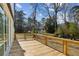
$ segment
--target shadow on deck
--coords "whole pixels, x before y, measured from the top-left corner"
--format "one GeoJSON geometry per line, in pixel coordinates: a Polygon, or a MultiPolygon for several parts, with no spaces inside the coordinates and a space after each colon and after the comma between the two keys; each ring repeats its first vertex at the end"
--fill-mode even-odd
{"type": "Polygon", "coordinates": [[[13,45],[9,54],[11,56],[24,56],[24,52],[25,52],[21,47],[18,41],[16,40],[14,40],[13,45]]]}

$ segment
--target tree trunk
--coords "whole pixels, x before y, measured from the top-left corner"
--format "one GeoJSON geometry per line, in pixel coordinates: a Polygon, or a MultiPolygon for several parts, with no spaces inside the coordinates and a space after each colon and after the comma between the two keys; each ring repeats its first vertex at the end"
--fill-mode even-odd
{"type": "Polygon", "coordinates": [[[57,11],[55,11],[55,33],[56,31],[58,26],[57,25],[57,11]]]}

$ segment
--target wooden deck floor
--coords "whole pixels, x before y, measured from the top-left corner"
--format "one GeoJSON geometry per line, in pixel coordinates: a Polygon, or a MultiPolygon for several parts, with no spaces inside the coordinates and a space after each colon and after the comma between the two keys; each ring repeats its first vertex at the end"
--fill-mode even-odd
{"type": "Polygon", "coordinates": [[[20,41],[18,40],[19,41],[15,40],[12,48],[9,55],[12,56],[66,56],[62,53],[57,51],[56,50],[49,47],[37,41],[33,40],[29,41],[25,40],[20,41]]]}

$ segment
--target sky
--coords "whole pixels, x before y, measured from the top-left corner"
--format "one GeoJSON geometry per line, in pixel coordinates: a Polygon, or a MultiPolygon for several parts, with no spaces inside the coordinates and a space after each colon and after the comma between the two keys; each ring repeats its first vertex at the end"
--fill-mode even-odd
{"type": "MultiPolygon", "coordinates": [[[[19,10],[23,10],[26,15],[24,16],[27,17],[31,16],[32,10],[33,12],[32,6],[28,3],[17,3],[16,5],[16,9],[19,10]]],[[[39,22],[43,17],[47,17],[48,16],[46,12],[46,10],[43,11],[42,12],[40,7],[42,6],[39,6],[39,10],[40,8],[39,12],[37,9],[37,14],[36,18],[39,22]]],[[[54,11],[52,10],[54,9],[50,9],[50,12],[54,11]]]]}
{"type": "MultiPolygon", "coordinates": [[[[24,16],[27,17],[31,16],[31,14],[33,10],[31,5],[27,3],[23,4],[25,3],[21,4],[23,3],[18,4],[20,3],[16,4],[16,9],[21,10],[23,10],[26,15],[24,16]]],[[[36,18],[36,19],[41,20],[42,17],[43,19],[43,16],[39,11],[36,18]]]]}
{"type": "MultiPolygon", "coordinates": [[[[23,10],[26,15],[25,16],[27,19],[30,15],[31,17],[32,10],[33,12],[32,6],[28,3],[17,3],[16,5],[16,9],[21,10],[23,10]]],[[[46,12],[46,9],[45,11],[41,11],[41,9],[38,11],[37,10],[37,14],[36,18],[38,21],[42,21],[40,20],[44,17],[47,17],[48,16],[46,12]]],[[[62,12],[59,12],[58,15],[58,19],[61,19],[57,22],[62,23],[63,23],[63,20],[61,20],[62,18],[63,17],[59,14],[63,14],[61,13],[65,10],[63,8],[62,12]]],[[[70,3],[68,7],[71,8],[74,6],[79,5],[78,3],[70,3]]],[[[52,13],[52,11],[55,11],[51,8],[49,8],[51,15],[52,13]]],[[[39,8],[41,8],[41,7],[40,5],[39,8]]]]}

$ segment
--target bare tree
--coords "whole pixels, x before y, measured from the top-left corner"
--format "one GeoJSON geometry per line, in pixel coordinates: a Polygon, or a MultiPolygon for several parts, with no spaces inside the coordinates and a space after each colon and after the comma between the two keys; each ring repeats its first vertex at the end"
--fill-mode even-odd
{"type": "Polygon", "coordinates": [[[67,23],[67,18],[66,20],[67,16],[68,6],[68,4],[64,3],[62,5],[63,11],[63,15],[64,19],[63,19],[65,23],[66,25],[67,23]]]}
{"type": "Polygon", "coordinates": [[[54,8],[54,18],[55,30],[56,31],[58,27],[57,22],[57,13],[61,10],[60,6],[61,8],[61,4],[59,3],[53,3],[52,5],[51,3],[53,10],[54,8]]]}
{"type": "Polygon", "coordinates": [[[47,13],[49,17],[50,21],[51,19],[51,17],[49,8],[50,8],[47,4],[43,3],[44,7],[47,11],[47,13]]]}
{"type": "Polygon", "coordinates": [[[73,19],[76,24],[78,25],[79,21],[79,6],[75,6],[71,8],[70,11],[73,18],[74,16],[74,19],[73,19]]]}
{"type": "Polygon", "coordinates": [[[31,15],[33,20],[33,29],[35,33],[36,21],[37,23],[36,19],[36,15],[37,11],[38,3],[32,3],[31,5],[33,9],[33,11],[31,15]]]}

